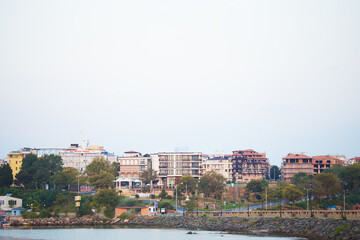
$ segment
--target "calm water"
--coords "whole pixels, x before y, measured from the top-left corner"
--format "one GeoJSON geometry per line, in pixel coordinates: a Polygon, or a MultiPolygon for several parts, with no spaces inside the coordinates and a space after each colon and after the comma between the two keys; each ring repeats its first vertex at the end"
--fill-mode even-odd
{"type": "Polygon", "coordinates": [[[67,228],[63,229],[0,229],[0,240],[6,240],[4,239],[14,240],[27,239],[60,240],[114,240],[118,239],[133,240],[225,240],[263,240],[267,239],[272,240],[290,240],[301,239],[299,238],[282,237],[270,236],[253,236],[237,234],[228,234],[223,232],[211,231],[192,231],[198,233],[193,235],[186,234],[189,230],[170,229],[136,228],[78,228],[67,228]]]}

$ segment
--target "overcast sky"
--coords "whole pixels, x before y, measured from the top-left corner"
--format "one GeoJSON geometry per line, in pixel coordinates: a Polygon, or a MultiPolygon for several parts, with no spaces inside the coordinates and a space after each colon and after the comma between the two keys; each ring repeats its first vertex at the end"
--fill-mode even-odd
{"type": "Polygon", "coordinates": [[[360,1],[306,0],[293,1],[259,0],[147,1],[117,1],[104,0],[100,1],[0,0],[0,158],[5,158],[9,152],[24,147],[66,147],[71,143],[80,143],[82,139],[89,139],[91,144],[101,145],[118,155],[130,149],[146,153],[178,150],[208,153],[221,152],[229,153],[233,150],[250,148],[267,153],[271,164],[280,165],[281,158],[290,152],[303,152],[309,155],[328,154],[344,154],[349,158],[360,155],[360,1]]]}

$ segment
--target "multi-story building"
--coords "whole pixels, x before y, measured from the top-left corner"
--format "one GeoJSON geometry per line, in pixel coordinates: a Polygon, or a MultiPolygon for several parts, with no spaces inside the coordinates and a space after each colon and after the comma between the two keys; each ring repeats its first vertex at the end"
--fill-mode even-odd
{"type": "Polygon", "coordinates": [[[65,150],[60,151],[59,154],[63,161],[64,167],[71,167],[76,169],[81,172],[86,170],[86,166],[92,162],[95,158],[99,158],[103,157],[111,163],[113,162],[117,162],[117,156],[113,154],[108,152],[101,146],[86,146],[84,143],[81,147],[79,144],[71,144],[69,148],[65,150]]]}
{"type": "Polygon", "coordinates": [[[233,180],[240,182],[249,182],[252,180],[257,180],[265,178],[269,173],[269,162],[267,156],[266,158],[266,153],[259,153],[251,149],[245,150],[239,150],[233,151],[232,160],[232,176],[233,180]]]}
{"type": "Polygon", "coordinates": [[[353,164],[360,163],[360,157],[356,157],[349,159],[349,164],[353,164]]]}
{"type": "Polygon", "coordinates": [[[12,152],[8,154],[7,158],[5,160],[10,166],[12,170],[13,178],[15,179],[16,174],[19,173],[20,170],[22,165],[22,161],[26,154],[30,154],[32,152],[22,149],[18,150],[20,151],[12,151],[12,152]]]}
{"type": "Polygon", "coordinates": [[[334,156],[326,155],[322,155],[318,156],[314,156],[312,157],[313,169],[313,174],[318,174],[323,172],[324,170],[329,169],[335,164],[344,164],[344,161],[343,161],[339,159],[334,156]]]}
{"type": "Polygon", "coordinates": [[[151,154],[152,164],[152,168],[157,172],[159,179],[159,184],[165,187],[173,187],[182,176],[189,175],[195,178],[200,178],[201,170],[201,165],[202,153],[198,152],[160,152],[162,153],[151,154]]]}
{"type": "Polygon", "coordinates": [[[312,158],[306,155],[302,154],[292,153],[290,153],[282,159],[282,179],[287,182],[290,182],[291,178],[297,173],[302,172],[310,174],[313,174],[314,171],[313,166],[312,158]]]}
{"type": "Polygon", "coordinates": [[[118,157],[118,162],[120,166],[119,176],[121,177],[130,178],[139,178],[141,173],[143,171],[151,169],[151,158],[142,156],[142,154],[138,152],[134,151],[129,151],[125,152],[123,157],[118,157]]]}
{"type": "Polygon", "coordinates": [[[0,159],[0,167],[4,166],[4,164],[6,164],[5,160],[4,159],[0,159]]]}
{"type": "Polygon", "coordinates": [[[223,155],[217,156],[206,155],[202,162],[202,175],[210,171],[214,171],[219,174],[223,175],[224,177],[227,181],[231,181],[232,179],[232,163],[231,159],[232,158],[227,155],[223,155]]]}

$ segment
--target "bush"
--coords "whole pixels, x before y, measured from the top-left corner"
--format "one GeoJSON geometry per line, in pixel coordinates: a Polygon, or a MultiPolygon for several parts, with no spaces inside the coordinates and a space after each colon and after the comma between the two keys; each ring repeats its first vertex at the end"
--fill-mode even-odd
{"type": "Polygon", "coordinates": [[[334,236],[337,236],[342,232],[348,228],[349,224],[343,224],[345,225],[341,225],[336,228],[334,232],[334,236]]]}
{"type": "Polygon", "coordinates": [[[115,213],[114,210],[115,209],[105,209],[104,211],[104,215],[109,218],[113,218],[115,213]]]}
{"type": "Polygon", "coordinates": [[[26,213],[22,213],[22,217],[25,219],[29,219],[38,218],[38,214],[37,214],[34,212],[24,212],[26,213]]]}
{"type": "Polygon", "coordinates": [[[136,216],[132,214],[127,213],[123,213],[119,216],[117,217],[123,221],[127,219],[130,220],[134,219],[136,216]]]}
{"type": "Polygon", "coordinates": [[[47,218],[51,217],[51,213],[46,209],[44,209],[40,211],[39,217],[42,218],[47,218]]]}
{"type": "Polygon", "coordinates": [[[166,202],[160,201],[158,204],[158,208],[164,208],[168,211],[169,210],[174,210],[173,206],[169,203],[171,202],[166,202]]]}
{"type": "Polygon", "coordinates": [[[135,198],[139,198],[139,195],[137,194],[136,193],[135,198]]]}

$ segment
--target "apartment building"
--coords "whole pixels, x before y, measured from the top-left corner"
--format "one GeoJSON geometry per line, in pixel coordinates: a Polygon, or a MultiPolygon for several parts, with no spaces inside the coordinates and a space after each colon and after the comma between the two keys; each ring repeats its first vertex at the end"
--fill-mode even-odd
{"type": "Polygon", "coordinates": [[[334,156],[326,155],[321,155],[317,156],[313,156],[312,158],[313,168],[313,174],[315,174],[315,175],[323,172],[324,170],[329,169],[335,164],[345,164],[344,161],[341,160],[334,156]]]}
{"type": "Polygon", "coordinates": [[[64,167],[69,167],[76,168],[80,172],[85,171],[87,165],[91,163],[95,158],[99,158],[103,157],[111,163],[113,162],[117,162],[117,156],[105,150],[103,146],[99,146],[95,145],[91,146],[88,146],[84,144],[80,147],[79,144],[71,144],[69,148],[65,150],[60,151],[59,154],[63,161],[64,167]]]}
{"type": "Polygon", "coordinates": [[[307,155],[295,153],[289,153],[288,155],[283,158],[282,159],[282,170],[281,168],[282,174],[282,179],[287,182],[290,182],[291,178],[297,173],[302,172],[310,174],[313,174],[314,170],[313,165],[313,161],[312,157],[307,156],[307,155]]]}
{"type": "Polygon", "coordinates": [[[217,156],[207,155],[203,158],[201,171],[203,176],[206,172],[213,171],[224,176],[224,177],[227,181],[231,181],[232,179],[232,166],[231,155],[219,155],[217,156]]]}
{"type": "Polygon", "coordinates": [[[250,148],[246,150],[237,150],[233,151],[232,160],[232,177],[234,181],[241,182],[249,182],[252,180],[257,180],[265,178],[269,173],[269,161],[267,157],[266,158],[266,153],[259,153],[250,148]]]}
{"type": "Polygon", "coordinates": [[[118,157],[118,159],[117,160],[120,166],[119,176],[121,177],[128,178],[139,178],[141,173],[143,171],[151,169],[151,158],[149,157],[141,156],[143,155],[139,152],[133,151],[129,151],[125,152],[123,157],[118,157]]]}
{"type": "Polygon", "coordinates": [[[349,159],[348,163],[349,161],[349,164],[353,164],[360,163],[360,157],[355,157],[350,159],[349,159]]]}
{"type": "Polygon", "coordinates": [[[151,154],[152,164],[152,168],[157,172],[159,179],[159,185],[166,187],[174,187],[177,182],[182,176],[189,175],[195,178],[200,178],[201,171],[201,167],[202,153],[198,152],[161,152],[159,153],[151,154]]]}

